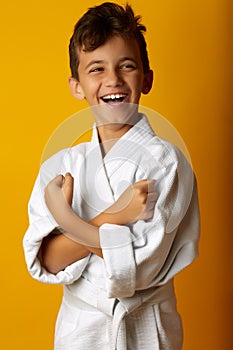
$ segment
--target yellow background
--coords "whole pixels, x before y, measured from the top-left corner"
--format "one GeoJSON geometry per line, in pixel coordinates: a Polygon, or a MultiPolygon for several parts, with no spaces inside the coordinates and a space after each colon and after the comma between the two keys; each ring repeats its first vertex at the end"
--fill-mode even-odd
{"type": "MultiPolygon", "coordinates": [[[[164,0],[150,1],[132,0],[131,3],[137,14],[141,14],[148,30],[147,38],[151,64],[155,72],[155,81],[151,94],[142,98],[142,104],[156,110],[166,117],[178,130],[188,147],[199,184],[200,205],[202,216],[202,234],[200,246],[200,258],[176,278],[179,309],[183,318],[185,335],[184,350],[231,349],[232,309],[232,231],[230,223],[232,215],[231,137],[230,95],[232,91],[232,72],[230,68],[232,57],[232,41],[230,23],[232,16],[230,0],[164,0]]],[[[26,271],[21,241],[27,226],[27,203],[40,162],[43,149],[54,129],[65,119],[80,109],[86,107],[86,103],[78,103],[70,94],[67,83],[69,73],[67,47],[75,22],[88,7],[100,3],[92,1],[76,1],[46,0],[36,1],[23,0],[2,2],[0,18],[1,34],[1,63],[0,67],[1,91],[1,242],[0,246],[1,272],[1,325],[1,349],[16,349],[31,350],[52,349],[54,324],[62,293],[61,286],[44,285],[33,280],[26,271]]]]}

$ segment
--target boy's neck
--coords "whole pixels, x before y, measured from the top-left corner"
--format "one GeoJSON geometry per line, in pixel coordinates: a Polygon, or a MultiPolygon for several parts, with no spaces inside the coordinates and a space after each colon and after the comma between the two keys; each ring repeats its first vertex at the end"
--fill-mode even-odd
{"type": "Polygon", "coordinates": [[[96,127],[98,128],[98,131],[100,142],[104,142],[107,141],[121,138],[132,126],[133,125],[125,124],[114,123],[116,124],[110,123],[112,124],[107,124],[96,127]]]}
{"type": "Polygon", "coordinates": [[[134,125],[124,124],[106,124],[101,126],[97,127],[98,131],[99,140],[101,147],[103,157],[104,157],[116,142],[134,125]]]}

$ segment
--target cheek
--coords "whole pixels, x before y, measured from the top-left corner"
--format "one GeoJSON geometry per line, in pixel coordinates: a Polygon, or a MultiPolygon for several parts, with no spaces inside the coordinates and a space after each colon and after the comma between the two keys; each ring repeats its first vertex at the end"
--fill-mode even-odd
{"type": "Polygon", "coordinates": [[[142,74],[140,74],[136,76],[133,82],[132,81],[134,88],[135,86],[135,91],[140,92],[142,91],[143,83],[144,80],[142,76],[140,75],[142,74]]]}
{"type": "Polygon", "coordinates": [[[91,79],[86,82],[86,87],[85,85],[86,90],[88,93],[89,94],[93,95],[98,91],[100,86],[100,82],[95,79],[91,79]]]}
{"type": "Polygon", "coordinates": [[[142,92],[142,86],[143,88],[142,83],[143,82],[138,81],[135,83],[135,87],[134,92],[136,96],[140,96],[142,92]]]}

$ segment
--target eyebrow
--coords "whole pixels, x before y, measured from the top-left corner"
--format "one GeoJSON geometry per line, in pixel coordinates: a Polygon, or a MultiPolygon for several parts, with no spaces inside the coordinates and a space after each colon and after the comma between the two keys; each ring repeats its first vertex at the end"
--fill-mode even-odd
{"type": "MultiPolygon", "coordinates": [[[[106,61],[102,60],[93,60],[91,61],[86,65],[84,69],[86,70],[93,65],[98,64],[102,64],[106,61]]],[[[130,57],[123,57],[118,61],[121,63],[125,61],[131,61],[135,63],[136,65],[137,63],[137,62],[134,58],[130,57]]]]}
{"type": "Polygon", "coordinates": [[[122,57],[124,58],[120,59],[120,62],[129,61],[131,61],[135,63],[136,65],[137,63],[137,62],[134,58],[130,57],[122,57]]]}

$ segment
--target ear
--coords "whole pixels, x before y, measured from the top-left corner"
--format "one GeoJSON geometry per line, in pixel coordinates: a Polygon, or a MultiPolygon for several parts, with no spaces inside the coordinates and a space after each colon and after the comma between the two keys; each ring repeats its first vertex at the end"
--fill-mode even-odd
{"type": "Polygon", "coordinates": [[[148,94],[152,87],[153,81],[153,72],[154,71],[151,70],[147,71],[144,75],[144,79],[142,89],[142,93],[144,94],[148,94]]]}
{"type": "Polygon", "coordinates": [[[70,89],[71,92],[74,97],[81,101],[85,98],[85,95],[79,81],[76,79],[72,77],[71,76],[68,80],[69,85],[70,89]]]}

